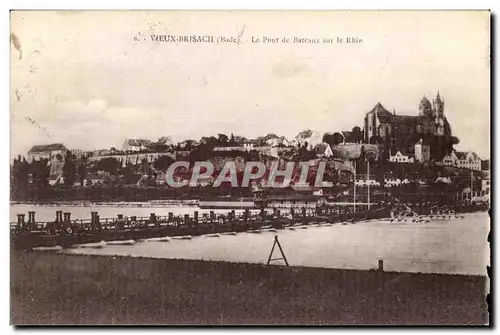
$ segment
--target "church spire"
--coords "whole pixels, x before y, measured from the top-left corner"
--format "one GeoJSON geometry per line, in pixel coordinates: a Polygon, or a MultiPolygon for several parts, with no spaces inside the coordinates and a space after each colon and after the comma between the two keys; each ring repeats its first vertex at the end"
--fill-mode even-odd
{"type": "Polygon", "coordinates": [[[439,90],[437,91],[436,102],[442,102],[440,95],[439,90]]]}

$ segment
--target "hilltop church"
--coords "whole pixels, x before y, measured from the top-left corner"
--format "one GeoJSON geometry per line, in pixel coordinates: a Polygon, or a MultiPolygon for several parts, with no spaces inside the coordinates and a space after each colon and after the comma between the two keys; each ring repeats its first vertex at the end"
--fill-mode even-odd
{"type": "Polygon", "coordinates": [[[421,141],[430,147],[431,160],[440,160],[452,151],[453,145],[458,143],[458,139],[452,136],[451,127],[444,114],[444,101],[438,92],[436,98],[431,102],[424,96],[420,102],[418,115],[397,115],[395,109],[392,114],[378,102],[371,111],[367,113],[364,122],[364,139],[365,143],[377,144],[381,145],[386,154],[390,154],[396,151],[399,151],[406,155],[413,155],[415,144],[421,141]]]}

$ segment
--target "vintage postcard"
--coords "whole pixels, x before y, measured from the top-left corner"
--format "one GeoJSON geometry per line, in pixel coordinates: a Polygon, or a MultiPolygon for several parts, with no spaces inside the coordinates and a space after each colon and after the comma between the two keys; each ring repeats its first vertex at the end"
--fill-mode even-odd
{"type": "Polygon", "coordinates": [[[12,11],[10,41],[11,146],[10,150],[11,324],[21,325],[489,325],[490,205],[490,11],[12,11]]]}

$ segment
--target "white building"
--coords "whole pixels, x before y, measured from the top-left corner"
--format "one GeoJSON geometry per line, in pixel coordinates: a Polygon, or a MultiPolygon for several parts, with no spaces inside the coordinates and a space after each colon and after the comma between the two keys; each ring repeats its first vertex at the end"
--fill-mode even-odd
{"type": "Polygon", "coordinates": [[[442,161],[443,165],[452,167],[450,166],[461,168],[474,170],[481,171],[482,166],[482,162],[480,158],[476,153],[472,152],[464,152],[454,151],[449,155],[445,156],[442,161]]]}
{"type": "Polygon", "coordinates": [[[128,152],[126,151],[131,151],[135,152],[142,151],[146,150],[148,145],[152,143],[150,140],[140,139],[126,139],[123,144],[123,151],[128,152]]]}
{"type": "Polygon", "coordinates": [[[243,149],[246,151],[250,151],[254,149],[254,143],[250,141],[245,141],[243,145],[243,149]]]}
{"type": "Polygon", "coordinates": [[[43,145],[35,145],[28,151],[27,158],[28,161],[44,159],[52,160],[56,156],[59,154],[62,157],[64,157],[67,151],[67,149],[63,144],[59,143],[43,145]]]}
{"type": "Polygon", "coordinates": [[[415,144],[414,149],[415,161],[418,162],[422,163],[430,161],[430,146],[426,144],[424,144],[422,138],[420,141],[415,144]]]}
{"type": "Polygon", "coordinates": [[[449,155],[445,156],[442,161],[443,165],[448,166],[455,166],[456,168],[457,164],[458,158],[454,151],[449,155]]]}
{"type": "Polygon", "coordinates": [[[386,177],[385,179],[384,177],[384,187],[388,187],[386,188],[393,187],[397,187],[401,185],[402,183],[401,179],[397,178],[386,177]]]}
{"type": "Polygon", "coordinates": [[[456,162],[456,166],[460,168],[470,169],[478,171],[481,171],[481,160],[477,154],[473,152],[456,152],[456,156],[458,159],[456,162]]]}
{"type": "Polygon", "coordinates": [[[315,150],[317,157],[323,158],[324,157],[326,158],[331,157],[333,156],[333,152],[329,144],[327,143],[321,143],[317,145],[316,144],[315,150]]]}
{"type": "Polygon", "coordinates": [[[290,144],[290,142],[283,136],[279,137],[276,137],[268,139],[266,142],[267,145],[272,147],[277,146],[289,146],[290,144]]]}
{"type": "Polygon", "coordinates": [[[376,186],[380,186],[380,182],[377,181],[373,179],[358,179],[355,181],[355,185],[361,187],[376,186]]]}
{"type": "Polygon", "coordinates": [[[308,129],[302,131],[293,139],[292,144],[297,145],[304,146],[307,142],[307,150],[311,150],[319,144],[323,142],[323,133],[322,133],[308,129]]]}
{"type": "Polygon", "coordinates": [[[389,160],[390,162],[403,163],[414,163],[414,158],[408,155],[405,155],[400,152],[402,151],[397,151],[396,154],[392,155],[390,154],[389,160]]]}
{"type": "Polygon", "coordinates": [[[450,177],[437,177],[437,180],[436,178],[435,183],[440,183],[451,184],[452,182],[450,177]]]}

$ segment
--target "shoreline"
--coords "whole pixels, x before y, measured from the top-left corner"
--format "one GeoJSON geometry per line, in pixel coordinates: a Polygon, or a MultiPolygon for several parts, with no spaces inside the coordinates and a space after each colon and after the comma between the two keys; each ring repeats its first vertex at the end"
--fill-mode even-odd
{"type": "Polygon", "coordinates": [[[74,255],[14,251],[11,255],[11,299],[12,323],[16,325],[43,324],[203,324],[207,325],[282,324],[340,325],[345,324],[410,324],[487,325],[488,321],[486,298],[488,278],[482,276],[408,273],[279,266],[275,265],[172,259],[133,258],[124,256],[74,255]]]}

